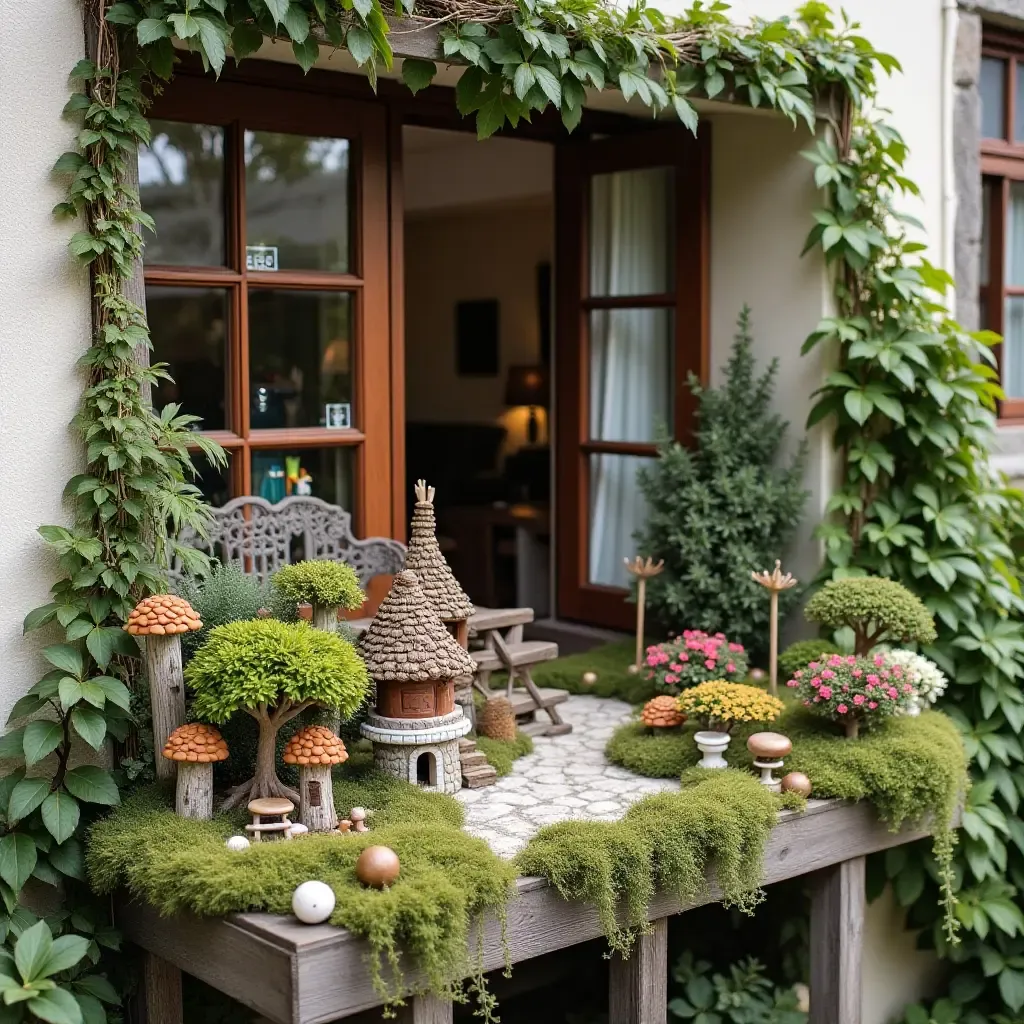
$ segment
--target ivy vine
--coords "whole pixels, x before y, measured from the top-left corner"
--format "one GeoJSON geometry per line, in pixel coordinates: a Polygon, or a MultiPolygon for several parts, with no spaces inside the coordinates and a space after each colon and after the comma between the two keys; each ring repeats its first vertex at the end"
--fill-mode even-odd
{"type": "MultiPolygon", "coordinates": [[[[839,365],[819,394],[811,422],[828,419],[847,474],[821,530],[833,575],[872,571],[900,578],[923,596],[943,626],[932,654],[955,680],[947,701],[975,757],[976,779],[963,820],[967,834],[956,869],[965,942],[952,948],[937,926],[938,877],[926,854],[895,853],[886,866],[916,926],[934,927],[936,945],[965,968],[955,983],[982,1015],[1024,1007],[1024,924],[1017,889],[1024,884],[1024,827],[1015,815],[1024,786],[1024,754],[1016,735],[1024,721],[1024,697],[1016,690],[1024,649],[1019,545],[1024,529],[1023,499],[985,469],[998,397],[988,335],[967,335],[948,317],[940,298],[950,279],[922,258],[894,204],[899,194],[916,190],[902,172],[906,149],[898,134],[871,112],[878,72],[898,70],[895,59],[875,51],[851,23],[836,24],[825,3],[806,3],[795,17],[733,25],[725,3],[697,3],[677,19],[644,5],[622,8],[591,0],[421,0],[384,9],[374,0],[86,0],[95,51],[73,71],[78,86],[65,112],[81,121],[77,149],[57,161],[69,190],[57,213],[79,221],[70,252],[92,270],[94,339],[83,360],[87,383],[77,424],[86,446],[86,470],[67,484],[75,525],[40,528],[60,560],[51,603],[29,614],[25,629],[61,627],[63,638],[43,651],[53,668],[15,707],[11,721],[32,720],[0,738],[0,754],[23,764],[0,782],[0,895],[5,903],[0,989],[8,1019],[37,1018],[62,1024],[102,1023],[119,996],[99,967],[101,948],[116,949],[117,937],[81,884],[81,832],[92,810],[118,801],[119,774],[88,765],[69,767],[75,737],[100,750],[108,737],[130,741],[137,651],[119,627],[137,598],[165,587],[164,567],[174,553],[198,570],[203,557],[174,543],[182,525],[202,528],[206,512],[193,480],[190,447],[216,463],[224,457],[174,405],[154,414],[147,396],[166,371],[149,363],[145,312],[126,295],[141,254],[140,228],[152,228],[129,181],[137,147],[149,140],[145,95],[172,76],[179,43],[196,52],[211,71],[256,52],[267,37],[290,41],[297,62],[308,71],[324,48],[345,46],[375,86],[378,73],[393,66],[388,16],[421,15],[440,22],[444,59],[467,66],[456,90],[457,105],[483,138],[553,106],[570,132],[580,123],[586,90],[613,88],[657,114],[668,111],[696,132],[694,96],[767,106],[815,129],[824,103],[833,135],[808,154],[825,198],[807,245],[822,250],[834,276],[837,310],[804,344],[835,349],[839,365]],[[40,922],[17,904],[18,896],[30,876],[65,889],[67,912],[40,922]],[[56,767],[40,777],[27,772],[52,753],[56,767]]],[[[435,61],[404,60],[401,75],[414,94],[434,80],[435,61]]]]}

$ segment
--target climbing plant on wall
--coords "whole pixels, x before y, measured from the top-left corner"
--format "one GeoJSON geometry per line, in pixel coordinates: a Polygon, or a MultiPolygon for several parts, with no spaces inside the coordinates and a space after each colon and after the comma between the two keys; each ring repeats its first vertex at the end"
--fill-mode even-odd
{"type": "MultiPolygon", "coordinates": [[[[676,19],[648,7],[618,8],[590,0],[421,0],[414,6],[394,0],[394,15],[422,14],[440,21],[444,58],[467,66],[455,93],[460,112],[473,116],[481,138],[554,106],[569,131],[581,121],[585,90],[610,88],[697,131],[697,114],[688,97],[720,97],[777,110],[814,128],[825,102],[833,137],[810,154],[825,198],[808,245],[822,249],[834,275],[837,311],[806,343],[834,348],[838,361],[812,416],[833,428],[847,478],[822,529],[833,573],[877,571],[899,577],[923,595],[944,626],[933,653],[956,681],[949,700],[976,757],[978,776],[965,817],[960,916],[969,938],[951,954],[968,966],[960,985],[984,1009],[1024,1005],[1024,926],[1014,886],[1024,883],[1024,829],[1013,816],[1024,782],[1016,731],[1024,721],[1024,701],[1014,687],[1021,659],[1019,568],[1013,545],[1024,521],[1019,498],[984,470],[996,390],[984,336],[967,336],[948,319],[937,298],[949,279],[922,259],[893,213],[894,196],[914,188],[901,173],[906,148],[894,131],[869,113],[877,72],[898,66],[818,3],[805,4],[796,17],[734,26],[723,3],[698,3],[676,19]]],[[[56,164],[70,185],[58,213],[79,220],[70,252],[92,270],[94,339],[83,360],[87,382],[77,426],[86,444],[86,469],[67,485],[75,524],[40,529],[60,560],[53,602],[29,615],[25,628],[61,628],[65,635],[45,652],[54,669],[14,709],[22,717],[48,710],[54,723],[32,723],[0,741],[29,768],[52,752],[58,765],[38,781],[20,769],[0,783],[0,808],[5,814],[0,859],[6,942],[63,943],[49,973],[16,980],[32,997],[17,1004],[47,1021],[101,1021],[117,993],[91,968],[115,935],[99,920],[76,910],[40,928],[15,903],[29,875],[73,889],[81,874],[78,842],[90,808],[117,801],[116,776],[100,768],[68,768],[75,736],[96,747],[127,733],[126,699],[138,662],[118,626],[137,597],[163,587],[163,571],[180,525],[202,526],[204,508],[191,479],[190,445],[212,460],[222,457],[172,405],[156,415],[145,399],[164,371],[147,365],[148,333],[143,309],[128,297],[141,250],[138,228],[150,226],[129,183],[136,148],[148,140],[145,93],[172,74],[180,45],[193,49],[212,72],[259,49],[267,37],[287,42],[305,71],[326,47],[345,46],[375,85],[378,72],[393,65],[386,13],[375,0],[87,0],[86,16],[93,53],[75,69],[67,115],[79,119],[78,148],[56,164]]],[[[888,865],[899,896],[923,927],[937,917],[935,886],[923,856],[893,857],[888,865]]],[[[401,75],[413,93],[429,85],[438,69],[432,61],[406,60],[401,75]]]]}

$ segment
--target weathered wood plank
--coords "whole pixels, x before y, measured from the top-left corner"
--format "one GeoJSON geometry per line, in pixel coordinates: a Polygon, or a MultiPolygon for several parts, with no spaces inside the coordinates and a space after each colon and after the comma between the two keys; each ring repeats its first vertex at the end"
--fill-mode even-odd
{"type": "Polygon", "coordinates": [[[810,989],[811,995],[809,1024],[860,1024],[862,1003],[862,956],[865,904],[865,858],[859,856],[818,872],[813,879],[810,930],[810,989]]]}
{"type": "Polygon", "coordinates": [[[181,970],[176,966],[150,952],[146,952],[143,957],[142,1004],[144,1015],[144,1024],[183,1024],[182,983],[181,970]]]}
{"type": "Polygon", "coordinates": [[[609,984],[609,1024],[667,1024],[668,953],[668,918],[662,918],[653,922],[652,931],[639,937],[628,959],[616,954],[610,963],[609,984]]]}
{"type": "Polygon", "coordinates": [[[449,1000],[443,1000],[427,995],[420,995],[411,1000],[401,1019],[404,1024],[452,1024],[454,1016],[453,1003],[449,1000]]]}

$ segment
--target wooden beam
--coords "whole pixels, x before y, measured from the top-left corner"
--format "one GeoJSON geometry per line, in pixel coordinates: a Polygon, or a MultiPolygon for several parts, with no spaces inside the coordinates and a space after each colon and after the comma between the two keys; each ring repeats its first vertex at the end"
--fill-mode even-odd
{"type": "Polygon", "coordinates": [[[862,1001],[862,954],[865,906],[865,858],[861,856],[840,863],[817,873],[813,879],[810,931],[810,1014],[808,1024],[860,1024],[862,1001]]]}
{"type": "Polygon", "coordinates": [[[640,936],[627,959],[616,953],[611,960],[609,979],[609,1024],[667,1024],[668,950],[668,918],[661,918],[653,922],[651,931],[640,936]]]}
{"type": "Polygon", "coordinates": [[[142,982],[143,992],[144,1024],[183,1024],[182,977],[180,969],[176,966],[150,952],[144,953],[142,982]]]}
{"type": "Polygon", "coordinates": [[[452,1002],[427,995],[421,995],[412,999],[403,1016],[403,1024],[453,1024],[454,1011],[452,1002]]]}

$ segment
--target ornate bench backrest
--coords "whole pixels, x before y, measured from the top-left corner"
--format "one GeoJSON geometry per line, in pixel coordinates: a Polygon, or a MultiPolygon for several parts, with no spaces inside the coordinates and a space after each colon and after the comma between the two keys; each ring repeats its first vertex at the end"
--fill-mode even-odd
{"type": "MultiPolygon", "coordinates": [[[[206,539],[190,531],[182,531],[181,543],[205,551],[225,564],[235,564],[245,572],[265,579],[277,569],[298,558],[340,561],[352,566],[364,587],[376,575],[398,573],[404,568],[406,552],[405,544],[386,538],[355,539],[351,531],[351,515],[343,509],[312,496],[291,496],[273,504],[259,496],[244,496],[233,499],[220,508],[215,508],[206,539]]],[[[174,565],[172,575],[180,575],[180,565],[174,565]]]]}

